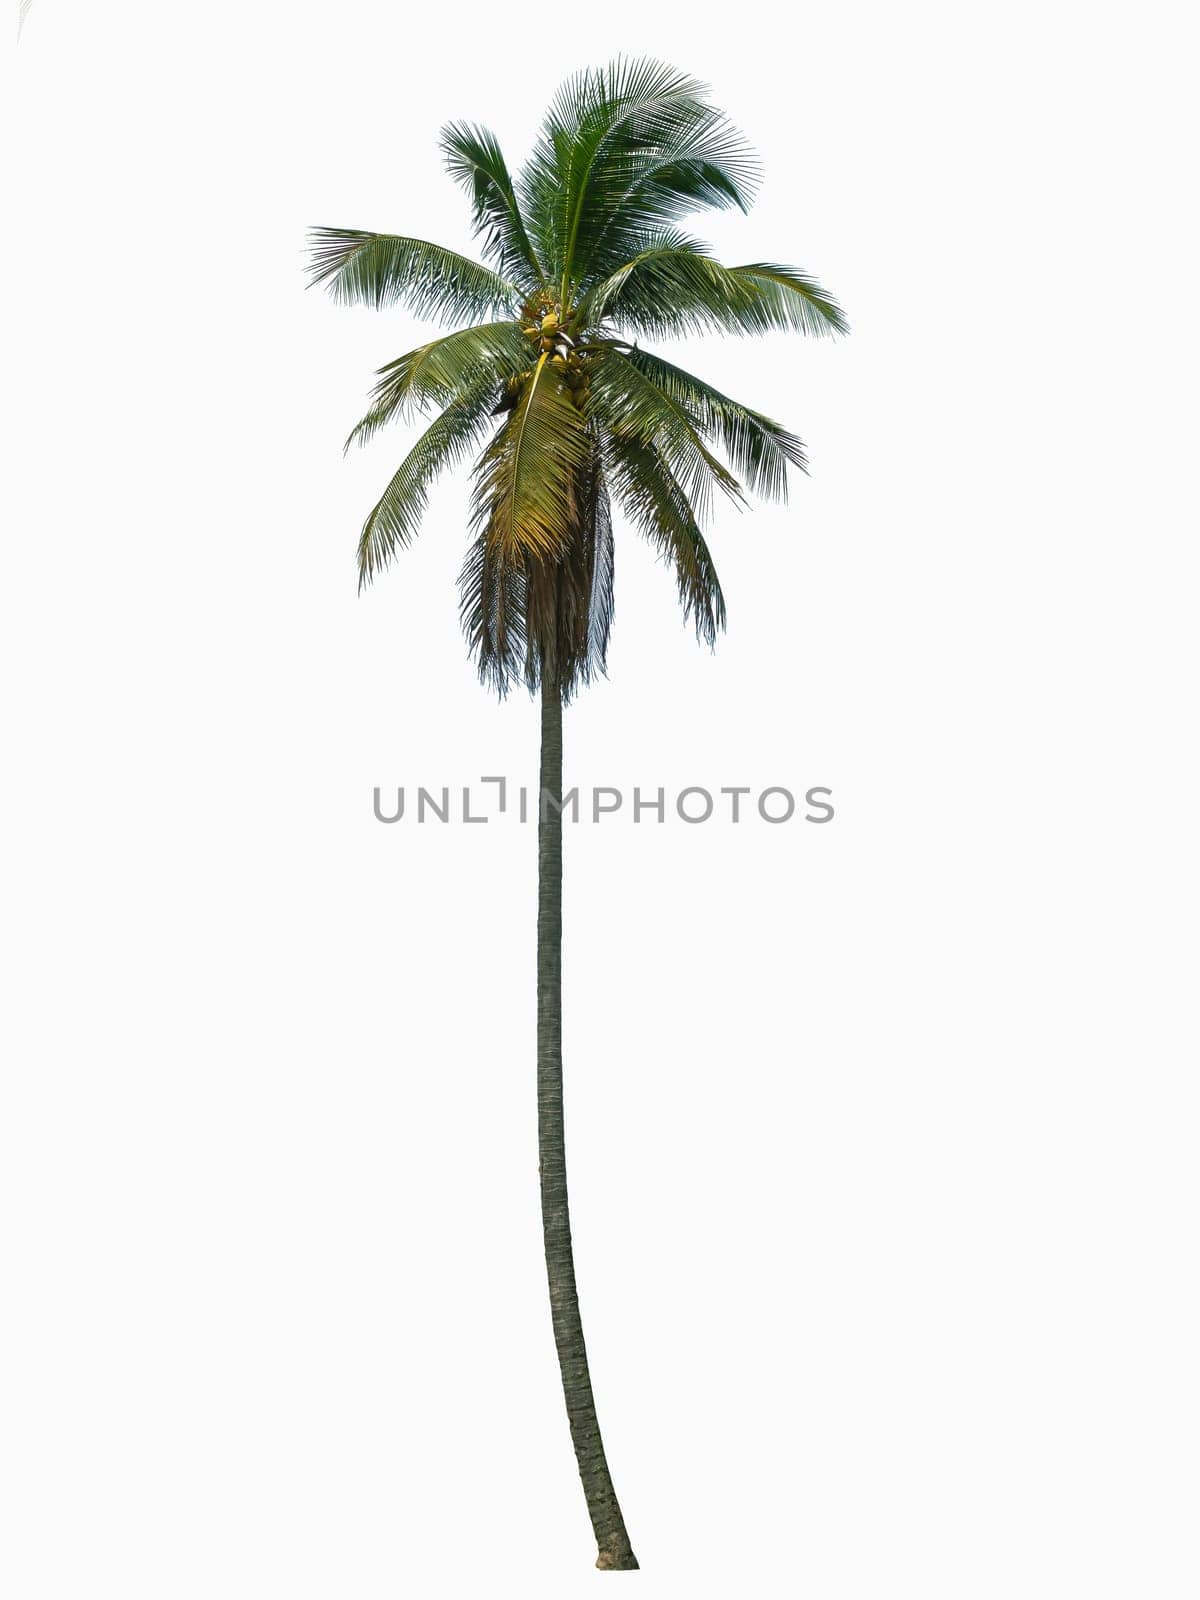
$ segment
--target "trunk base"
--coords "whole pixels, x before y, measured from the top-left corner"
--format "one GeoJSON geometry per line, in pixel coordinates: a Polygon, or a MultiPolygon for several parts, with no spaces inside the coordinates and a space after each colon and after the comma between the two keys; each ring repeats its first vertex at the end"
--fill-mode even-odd
{"type": "Polygon", "coordinates": [[[639,1570],[639,1564],[631,1548],[627,1545],[617,1547],[610,1545],[601,1548],[597,1556],[596,1567],[601,1570],[639,1570]]]}

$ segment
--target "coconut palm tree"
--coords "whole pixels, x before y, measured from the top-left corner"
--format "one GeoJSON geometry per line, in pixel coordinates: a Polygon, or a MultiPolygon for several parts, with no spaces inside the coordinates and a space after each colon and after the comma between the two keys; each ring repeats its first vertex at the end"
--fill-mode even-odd
{"type": "Polygon", "coordinates": [[[613,512],[617,509],[670,563],[685,617],[710,647],[725,623],[725,602],[702,526],[717,494],[741,502],[744,487],[767,497],[785,496],[788,469],[806,465],[802,441],[771,419],[640,345],[643,337],[845,332],[842,311],[809,274],[767,261],[726,267],[678,224],[699,210],[749,206],[758,180],[757,162],[743,139],[695,81],[653,61],[622,61],[574,76],[558,90],[524,169],[512,177],[495,137],[482,126],[453,122],[440,135],[445,164],[468,194],[484,263],[419,238],[338,228],[316,229],[311,244],[312,277],[341,302],[395,305],[455,328],[379,368],[370,408],[346,442],[366,442],[388,423],[434,413],[366,520],[357,546],[361,585],[371,581],[417,533],[436,474],[474,456],[470,541],[460,578],[460,617],[482,680],[502,695],[520,683],[540,698],[541,732],[537,947],[537,1085],[541,1200],[553,1329],[573,1443],[598,1547],[599,1568],[637,1567],[606,1460],[596,1413],[576,1293],[565,1166],[561,1042],[561,824],[563,707],[605,667],[613,607],[613,512]]]}

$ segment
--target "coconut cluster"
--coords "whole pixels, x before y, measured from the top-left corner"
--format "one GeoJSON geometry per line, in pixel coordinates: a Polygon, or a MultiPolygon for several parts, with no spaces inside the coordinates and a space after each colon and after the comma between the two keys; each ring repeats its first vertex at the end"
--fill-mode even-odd
{"type": "Polygon", "coordinates": [[[575,340],[562,324],[557,306],[543,303],[542,305],[526,307],[526,313],[531,319],[522,325],[522,331],[531,342],[535,342],[541,357],[548,358],[548,363],[579,404],[586,397],[588,382],[584,355],[578,350],[575,340]],[[537,320],[537,310],[543,310],[543,315],[537,320]]]}

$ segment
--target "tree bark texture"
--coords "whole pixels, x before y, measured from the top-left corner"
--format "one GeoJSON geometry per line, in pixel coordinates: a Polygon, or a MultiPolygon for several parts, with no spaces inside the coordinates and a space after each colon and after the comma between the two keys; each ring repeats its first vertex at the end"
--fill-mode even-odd
{"type": "Polygon", "coordinates": [[[553,1327],[571,1435],[598,1548],[597,1567],[608,1570],[636,1569],[638,1564],[631,1547],[606,1460],[594,1403],[576,1287],[566,1181],[561,1030],[562,870],[562,701],[558,683],[552,678],[541,685],[541,775],[539,798],[537,988],[537,1079],[540,1188],[546,1262],[553,1327]]]}

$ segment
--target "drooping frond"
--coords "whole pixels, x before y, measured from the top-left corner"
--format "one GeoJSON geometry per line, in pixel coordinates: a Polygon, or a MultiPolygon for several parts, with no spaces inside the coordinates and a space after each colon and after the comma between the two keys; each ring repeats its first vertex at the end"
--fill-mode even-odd
{"type": "Polygon", "coordinates": [[[538,663],[550,666],[568,700],[578,687],[604,674],[613,612],[613,547],[611,513],[607,489],[599,460],[592,457],[579,474],[577,492],[581,515],[576,537],[555,568],[546,562],[529,563],[526,630],[538,663]]]}
{"type": "Polygon", "coordinates": [[[698,639],[712,646],[727,620],[724,598],[714,564],[686,493],[653,443],[638,438],[613,435],[606,440],[605,469],[622,510],[673,567],[684,618],[693,622],[698,639]]]}
{"type": "Polygon", "coordinates": [[[465,391],[428,427],[409,452],[364,524],[358,546],[359,586],[367,585],[417,533],[427,505],[429,487],[440,471],[460,461],[476,445],[486,426],[494,400],[494,389],[488,377],[478,377],[473,388],[465,391]]]}
{"type": "Polygon", "coordinates": [[[608,493],[598,459],[591,459],[581,470],[577,484],[581,515],[577,535],[557,560],[520,555],[508,560],[482,529],[473,541],[459,577],[461,621],[482,681],[502,695],[519,682],[536,692],[547,673],[568,701],[581,686],[604,674],[613,614],[613,531],[608,493]]]}
{"type": "Polygon", "coordinates": [[[481,374],[490,374],[497,397],[506,381],[529,369],[529,347],[515,322],[502,322],[473,326],[444,336],[395,359],[378,370],[370,409],[352,431],[346,443],[366,443],[386,423],[428,411],[433,406],[443,407],[465,390],[472,388],[481,374]]]}
{"type": "Polygon", "coordinates": [[[629,332],[669,337],[711,331],[742,335],[756,335],[779,331],[796,331],[816,335],[848,332],[848,327],[840,307],[809,275],[769,263],[727,268],[693,242],[674,232],[644,241],[642,248],[589,292],[585,314],[594,321],[604,317],[629,332]]]}
{"type": "Polygon", "coordinates": [[[687,409],[706,438],[719,440],[735,471],[750,490],[768,499],[787,500],[787,466],[807,470],[807,461],[802,441],[770,418],[726,396],[697,377],[648,352],[636,348],[625,359],[657,387],[687,409]]]}
{"type": "Polygon", "coordinates": [[[611,348],[595,359],[590,375],[589,413],[601,428],[653,444],[701,517],[708,515],[714,486],[738,503],[743,499],[737,478],[709,451],[702,437],[700,419],[686,400],[660,386],[625,354],[611,348]]]}
{"type": "Polygon", "coordinates": [[[824,291],[811,275],[787,266],[771,263],[751,263],[728,269],[734,278],[754,285],[765,301],[773,306],[780,325],[815,337],[849,333],[849,324],[842,309],[834,297],[824,291]]]}
{"type": "Polygon", "coordinates": [[[473,539],[459,575],[460,619],[470,652],[476,662],[481,680],[502,698],[516,682],[529,682],[531,663],[525,621],[527,587],[523,563],[505,563],[482,529],[473,539]]]}
{"type": "Polygon", "coordinates": [[[584,419],[547,355],[542,353],[508,417],[481,456],[476,473],[476,522],[506,562],[528,557],[555,559],[568,547],[577,529],[579,512],[577,478],[592,448],[584,419]]]}
{"type": "Polygon", "coordinates": [[[503,311],[514,313],[523,298],[517,286],[487,267],[446,248],[419,239],[336,228],[314,229],[310,241],[310,285],[325,284],[334,298],[343,303],[365,303],[378,309],[402,303],[417,316],[443,321],[474,320],[503,311]]]}
{"type": "Polygon", "coordinates": [[[608,646],[615,610],[615,548],[610,500],[602,474],[597,467],[595,493],[589,500],[591,556],[591,577],[588,612],[587,655],[592,668],[602,673],[606,667],[608,646]]]}
{"type": "Polygon", "coordinates": [[[441,131],[440,142],[448,171],[472,199],[472,220],[477,234],[483,238],[484,254],[497,261],[504,276],[532,290],[545,284],[546,279],[527,232],[510,175],[498,142],[489,129],[463,122],[449,124],[441,131]]]}
{"type": "Polygon", "coordinates": [[[552,103],[520,184],[539,256],[560,282],[564,295],[615,266],[629,255],[628,240],[636,232],[705,208],[749,205],[758,174],[757,163],[739,132],[707,100],[704,85],[654,61],[618,61],[605,68],[584,70],[563,84],[552,103]]]}

